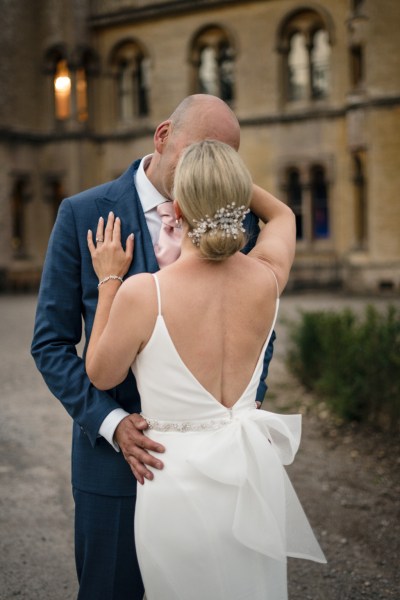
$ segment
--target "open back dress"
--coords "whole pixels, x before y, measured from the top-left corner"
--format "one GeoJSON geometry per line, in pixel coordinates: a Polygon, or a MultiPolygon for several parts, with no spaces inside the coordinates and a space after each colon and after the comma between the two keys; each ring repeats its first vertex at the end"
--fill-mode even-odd
{"type": "Polygon", "coordinates": [[[326,562],[284,468],[293,461],[300,442],[301,415],[280,415],[255,408],[255,397],[262,370],[264,354],[275,324],[279,303],[277,299],[274,319],[251,378],[245,390],[232,408],[226,408],[204,388],[187,367],[175,347],[163,318],[158,278],[154,275],[158,301],[158,315],[151,338],[132,366],[141,397],[142,414],[149,424],[147,435],[165,446],[164,469],[155,473],[154,479],[138,487],[135,517],[135,535],[138,558],[148,600],[287,600],[286,556],[326,562]]]}

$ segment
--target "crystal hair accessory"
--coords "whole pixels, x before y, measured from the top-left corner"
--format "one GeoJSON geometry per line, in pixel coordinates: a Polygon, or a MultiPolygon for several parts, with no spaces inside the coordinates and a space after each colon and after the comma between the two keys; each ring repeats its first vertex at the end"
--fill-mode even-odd
{"type": "Polygon", "coordinates": [[[233,237],[235,240],[240,232],[245,232],[243,225],[243,221],[245,217],[250,211],[243,206],[237,207],[234,202],[217,210],[213,217],[206,216],[200,221],[193,219],[193,223],[196,225],[188,235],[194,245],[199,246],[202,235],[210,230],[210,235],[215,235],[219,231],[223,232],[223,237],[233,237]]]}

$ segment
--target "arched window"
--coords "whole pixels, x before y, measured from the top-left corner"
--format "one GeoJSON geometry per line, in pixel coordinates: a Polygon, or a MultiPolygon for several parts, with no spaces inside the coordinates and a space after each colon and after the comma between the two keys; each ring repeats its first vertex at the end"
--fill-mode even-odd
{"type": "Polygon", "coordinates": [[[88,95],[88,77],[98,72],[98,60],[94,52],[89,47],[77,47],[72,54],[68,53],[66,47],[62,45],[57,45],[47,50],[44,57],[45,67],[45,72],[52,77],[52,89],[54,96],[54,111],[56,120],[61,122],[70,120],[82,123],[86,122],[89,116],[88,95]]]}
{"type": "Polygon", "coordinates": [[[282,68],[284,72],[283,80],[285,84],[284,95],[285,99],[292,102],[325,98],[329,95],[330,83],[330,64],[332,37],[331,29],[328,25],[328,19],[325,14],[320,13],[313,9],[303,9],[294,12],[285,18],[278,31],[278,50],[282,56],[282,68]]]}
{"type": "Polygon", "coordinates": [[[116,84],[116,89],[118,113],[118,117],[121,122],[129,123],[136,118],[145,116],[149,114],[149,59],[143,49],[136,41],[130,40],[120,43],[114,50],[111,57],[112,68],[116,84]]]}
{"type": "Polygon", "coordinates": [[[193,80],[192,89],[193,93],[205,93],[217,96],[228,103],[232,103],[234,99],[234,68],[235,52],[229,36],[220,26],[209,26],[204,28],[195,36],[191,45],[190,58],[193,69],[193,80]]]}
{"type": "Polygon", "coordinates": [[[311,167],[310,179],[311,201],[311,205],[312,235],[313,239],[324,239],[329,237],[329,222],[328,199],[328,185],[326,180],[325,169],[319,165],[315,165],[311,167]]]}

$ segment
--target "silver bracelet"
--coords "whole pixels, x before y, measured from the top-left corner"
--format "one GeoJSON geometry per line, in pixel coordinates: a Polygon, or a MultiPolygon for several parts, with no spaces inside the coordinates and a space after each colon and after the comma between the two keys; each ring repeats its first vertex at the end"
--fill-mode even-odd
{"type": "Polygon", "coordinates": [[[117,280],[123,283],[123,281],[122,277],[114,275],[110,275],[104,278],[105,279],[100,280],[97,287],[99,288],[101,285],[109,281],[110,280],[117,280]]]}

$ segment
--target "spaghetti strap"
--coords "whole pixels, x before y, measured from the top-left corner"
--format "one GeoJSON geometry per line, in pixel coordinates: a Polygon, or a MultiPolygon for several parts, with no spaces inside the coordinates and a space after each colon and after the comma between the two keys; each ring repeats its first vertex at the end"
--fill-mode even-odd
{"type": "Polygon", "coordinates": [[[158,316],[161,316],[161,298],[159,282],[156,274],[154,273],[152,274],[155,281],[157,294],[158,310],[158,316]]]}
{"type": "Polygon", "coordinates": [[[280,297],[279,291],[279,287],[278,283],[277,278],[273,270],[269,267],[267,267],[272,274],[274,278],[276,286],[277,292],[277,297],[278,301],[280,297]]]}

